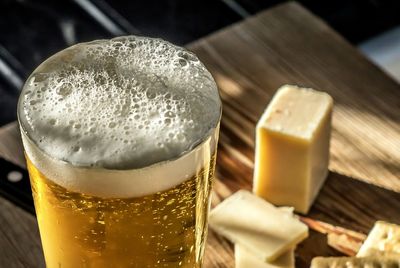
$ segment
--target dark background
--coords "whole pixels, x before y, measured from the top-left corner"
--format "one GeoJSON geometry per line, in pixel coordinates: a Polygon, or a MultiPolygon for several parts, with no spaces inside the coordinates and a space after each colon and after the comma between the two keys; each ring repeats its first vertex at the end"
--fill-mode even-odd
{"type": "MultiPolygon", "coordinates": [[[[179,45],[183,45],[238,21],[246,17],[283,2],[278,0],[134,0],[0,0],[0,126],[16,119],[16,104],[20,89],[26,78],[35,67],[50,55],[74,43],[126,34],[136,34],[163,38],[179,45]]],[[[328,23],[354,45],[358,44],[383,32],[400,25],[400,0],[299,0],[303,5],[328,23]]],[[[18,169],[1,159],[0,164],[0,193],[32,212],[29,184],[24,170],[24,180],[17,183],[5,182],[3,177],[13,168],[18,169]]]]}
{"type": "MultiPolygon", "coordinates": [[[[129,1],[118,0],[0,0],[0,126],[15,119],[15,106],[21,84],[35,67],[51,54],[74,43],[100,38],[108,38],[116,35],[129,34],[136,34],[160,37],[180,45],[185,44],[242,19],[246,16],[253,14],[282,2],[278,0],[138,0],[129,1]]],[[[356,45],[363,41],[400,24],[400,0],[299,0],[303,5],[322,18],[352,43],[356,45]]]]}

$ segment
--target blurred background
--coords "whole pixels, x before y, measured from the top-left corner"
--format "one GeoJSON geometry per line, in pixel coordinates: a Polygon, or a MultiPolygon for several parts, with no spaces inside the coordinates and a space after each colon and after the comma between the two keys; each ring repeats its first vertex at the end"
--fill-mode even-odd
{"type": "MultiPolygon", "coordinates": [[[[184,45],[213,32],[285,1],[273,0],[158,0],[134,1],[112,0],[0,0],[0,127],[16,120],[16,105],[19,92],[25,80],[35,67],[50,55],[66,47],[78,42],[129,34],[136,34],[163,38],[179,45],[184,45]]],[[[380,66],[394,78],[400,81],[400,0],[299,0],[300,3],[327,23],[369,58],[380,66]]],[[[28,210],[33,212],[28,181],[17,177],[7,180],[0,180],[0,194],[5,195],[28,210]]],[[[3,174],[11,164],[2,160],[0,169],[3,174]]],[[[26,177],[24,171],[20,170],[23,174],[22,178],[26,177]]]]}

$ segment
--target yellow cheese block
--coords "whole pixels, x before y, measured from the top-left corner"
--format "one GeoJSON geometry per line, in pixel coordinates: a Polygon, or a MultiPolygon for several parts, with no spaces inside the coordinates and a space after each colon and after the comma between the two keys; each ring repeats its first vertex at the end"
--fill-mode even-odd
{"type": "Polygon", "coordinates": [[[363,244],[358,253],[357,256],[361,257],[368,256],[386,256],[395,257],[400,259],[400,226],[395,224],[389,223],[382,221],[377,221],[372,229],[369,234],[366,240],[363,244]]]}
{"type": "Polygon", "coordinates": [[[271,262],[266,262],[258,258],[252,254],[247,249],[243,247],[238,244],[235,244],[235,268],[294,268],[295,266],[294,248],[293,248],[279,256],[275,261],[271,262]]]}
{"type": "Polygon", "coordinates": [[[281,255],[294,247],[308,236],[308,227],[297,219],[290,213],[281,210],[260,198],[247,191],[241,190],[226,199],[210,212],[209,223],[211,228],[228,239],[232,242],[245,248],[253,255],[260,260],[270,262],[275,260],[281,255]]]}
{"type": "Polygon", "coordinates": [[[253,191],[257,195],[276,205],[293,206],[297,212],[307,213],[318,193],[328,173],[329,149],[333,100],[328,94],[310,89],[286,85],[279,89],[259,121],[257,125],[256,136],[256,150],[253,191]]]}

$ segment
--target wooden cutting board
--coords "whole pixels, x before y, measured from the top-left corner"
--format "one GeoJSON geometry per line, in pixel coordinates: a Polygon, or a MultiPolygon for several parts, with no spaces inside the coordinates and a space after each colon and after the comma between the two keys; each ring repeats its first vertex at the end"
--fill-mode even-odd
{"type": "MultiPolygon", "coordinates": [[[[331,149],[330,174],[316,202],[308,216],[317,219],[366,233],[379,218],[400,224],[400,87],[323,22],[296,3],[291,2],[266,11],[237,24],[188,45],[201,59],[214,76],[219,86],[224,105],[217,165],[217,179],[214,185],[213,206],[239,189],[251,189],[254,157],[254,134],[255,124],[278,87],[287,83],[310,87],[328,92],[335,100],[331,149]]],[[[0,267],[44,267],[37,226],[34,217],[0,197],[0,267]]],[[[233,247],[226,239],[210,231],[207,242],[205,268],[223,267],[234,268],[233,247]]],[[[312,257],[338,255],[340,254],[327,246],[325,236],[312,231],[310,237],[296,249],[296,267],[308,267],[312,257]]],[[[14,124],[4,129],[1,140],[12,147],[0,146],[0,154],[15,162],[22,151],[14,124]]]]}
{"type": "MultiPolygon", "coordinates": [[[[217,165],[214,205],[239,189],[251,189],[254,157],[254,135],[255,125],[277,88],[284,84],[295,84],[328,92],[335,100],[331,146],[330,174],[316,202],[308,216],[317,219],[362,232],[367,233],[377,219],[400,223],[400,151],[400,87],[321,20],[296,3],[291,2],[266,11],[237,24],[190,44],[188,48],[197,54],[216,79],[224,105],[217,165]]],[[[233,248],[229,242],[211,231],[206,252],[206,267],[234,267],[233,248]]],[[[327,246],[326,236],[311,231],[310,238],[301,244],[296,251],[296,267],[308,267],[313,256],[341,255],[327,246]]]]}

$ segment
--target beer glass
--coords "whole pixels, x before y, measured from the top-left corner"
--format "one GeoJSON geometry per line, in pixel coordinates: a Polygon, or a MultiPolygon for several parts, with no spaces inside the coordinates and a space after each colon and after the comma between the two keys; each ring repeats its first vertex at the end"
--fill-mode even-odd
{"type": "Polygon", "coordinates": [[[207,220],[210,204],[210,193],[214,175],[221,106],[217,88],[212,76],[193,53],[162,40],[135,36],[128,36],[109,40],[100,40],[75,45],[54,55],[41,64],[26,81],[18,103],[18,115],[46,264],[49,268],[103,267],[201,267],[207,230],[207,220]]]}

